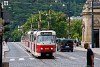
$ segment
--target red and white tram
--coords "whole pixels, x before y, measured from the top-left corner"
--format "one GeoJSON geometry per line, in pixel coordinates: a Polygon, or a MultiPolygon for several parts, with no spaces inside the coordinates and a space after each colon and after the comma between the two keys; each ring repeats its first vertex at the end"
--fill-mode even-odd
{"type": "Polygon", "coordinates": [[[48,56],[54,56],[54,54],[56,51],[56,32],[52,30],[45,30],[41,31],[30,31],[23,37],[22,38],[23,46],[35,56],[37,57],[41,56],[45,56],[43,55],[48,56]]]}

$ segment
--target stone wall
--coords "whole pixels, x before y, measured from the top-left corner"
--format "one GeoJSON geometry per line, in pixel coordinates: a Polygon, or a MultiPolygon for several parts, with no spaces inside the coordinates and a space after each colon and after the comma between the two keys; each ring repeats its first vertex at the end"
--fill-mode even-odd
{"type": "MultiPolygon", "coordinates": [[[[82,15],[83,16],[82,21],[82,47],[86,41],[87,42],[91,44],[92,42],[91,43],[92,39],[92,13],[91,2],[87,3],[87,1],[83,8],[82,15]]],[[[99,29],[99,48],[100,46],[100,5],[99,7],[95,6],[94,11],[94,29],[99,29]]],[[[100,2],[100,1],[99,0],[99,2],[100,2]]]]}

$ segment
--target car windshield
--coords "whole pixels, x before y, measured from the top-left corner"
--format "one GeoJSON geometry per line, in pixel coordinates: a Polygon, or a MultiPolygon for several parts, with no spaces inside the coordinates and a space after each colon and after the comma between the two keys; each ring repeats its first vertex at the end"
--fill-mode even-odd
{"type": "Polygon", "coordinates": [[[38,43],[55,43],[55,36],[38,36],[38,43]]]}
{"type": "Polygon", "coordinates": [[[62,45],[69,45],[73,44],[73,41],[71,40],[62,40],[61,44],[62,42],[62,45]]]}

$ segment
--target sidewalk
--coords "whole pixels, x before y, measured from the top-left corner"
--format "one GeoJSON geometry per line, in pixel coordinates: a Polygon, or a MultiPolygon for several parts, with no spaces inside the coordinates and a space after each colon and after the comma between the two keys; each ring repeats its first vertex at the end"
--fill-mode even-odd
{"type": "Polygon", "coordinates": [[[6,42],[3,42],[2,45],[2,58],[6,57],[5,56],[5,52],[8,52],[9,50],[8,46],[6,42]]]}
{"type": "MultiPolygon", "coordinates": [[[[100,55],[100,48],[91,48],[93,51],[95,53],[99,55],[100,55]]],[[[73,49],[76,49],[74,50],[86,51],[87,51],[87,50],[81,47],[77,47],[73,49]]]]}

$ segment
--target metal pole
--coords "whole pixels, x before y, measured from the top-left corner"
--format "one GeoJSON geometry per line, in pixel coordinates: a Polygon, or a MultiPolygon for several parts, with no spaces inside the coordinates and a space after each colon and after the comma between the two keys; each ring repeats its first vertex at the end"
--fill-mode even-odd
{"type": "Polygon", "coordinates": [[[33,29],[33,23],[32,25],[33,21],[33,15],[32,17],[31,28],[32,31],[33,29]]]}
{"type": "Polygon", "coordinates": [[[70,7],[70,0],[69,1],[69,13],[68,11],[69,15],[69,16],[68,20],[69,18],[68,24],[69,22],[69,28],[68,26],[69,33],[68,38],[71,38],[70,29],[70,12],[71,14],[70,7]]]}
{"type": "Polygon", "coordinates": [[[50,0],[49,7],[50,5],[49,14],[49,19],[48,26],[48,30],[51,29],[51,11],[52,3],[51,5],[52,0],[50,0]]]}
{"type": "Polygon", "coordinates": [[[48,31],[50,28],[50,22],[48,20],[48,31]]]}
{"type": "Polygon", "coordinates": [[[50,27],[51,21],[51,8],[49,11],[49,19],[48,26],[48,30],[52,28],[50,27]]]}
{"type": "Polygon", "coordinates": [[[38,30],[41,30],[41,12],[39,10],[39,19],[38,26],[38,30]]]}
{"type": "Polygon", "coordinates": [[[69,36],[70,34],[70,14],[69,17],[69,29],[68,27],[69,31],[69,36]]]}
{"type": "Polygon", "coordinates": [[[0,36],[0,67],[2,67],[2,36],[0,36]]]}
{"type": "Polygon", "coordinates": [[[31,30],[33,30],[33,26],[31,22],[31,30]]]}
{"type": "Polygon", "coordinates": [[[69,34],[70,32],[70,0],[69,1],[69,34]]]}
{"type": "Polygon", "coordinates": [[[93,11],[94,3],[93,5],[94,0],[92,0],[92,46],[94,49],[94,37],[93,39],[94,35],[94,9],[93,11]]]}
{"type": "MultiPolygon", "coordinates": [[[[0,37],[0,67],[2,67],[2,34],[0,37]]],[[[4,19],[3,18],[3,14],[2,9],[2,4],[0,2],[0,18],[4,19]]]]}

